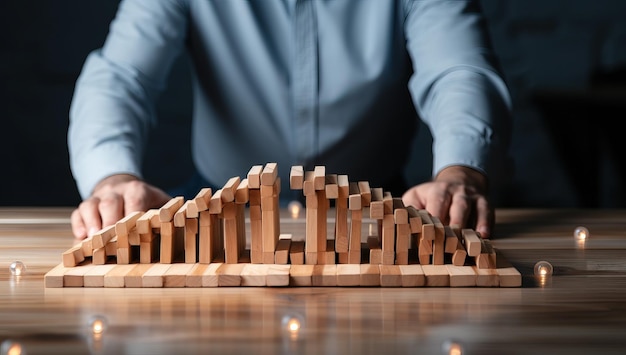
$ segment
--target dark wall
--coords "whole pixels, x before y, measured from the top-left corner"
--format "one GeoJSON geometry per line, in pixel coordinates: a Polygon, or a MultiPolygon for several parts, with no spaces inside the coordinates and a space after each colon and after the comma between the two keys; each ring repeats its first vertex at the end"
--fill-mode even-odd
{"type": "MultiPolygon", "coordinates": [[[[585,158],[578,172],[570,173],[564,152],[572,157],[565,145],[584,136],[590,143],[598,140],[591,130],[562,118],[577,115],[598,123],[596,115],[608,116],[603,99],[608,95],[590,89],[592,73],[610,73],[626,63],[626,23],[623,19],[626,2],[621,0],[539,0],[517,1],[481,0],[489,18],[495,45],[514,99],[515,119],[512,155],[515,160],[514,177],[498,191],[498,205],[525,207],[626,206],[619,171],[608,157],[618,148],[605,145],[585,158]],[[593,186],[577,186],[576,175],[591,178],[599,173],[593,186]],[[590,97],[601,97],[583,109],[571,109],[573,103],[579,104],[590,97]]],[[[69,106],[75,82],[88,52],[101,46],[119,1],[48,0],[20,0],[16,1],[0,1],[0,116],[4,124],[0,130],[0,153],[2,160],[0,179],[0,206],[37,206],[76,205],[80,201],[69,167],[66,139],[69,106]]],[[[190,110],[189,74],[183,57],[172,71],[169,88],[160,102],[158,113],[163,125],[152,134],[145,165],[147,180],[166,188],[180,184],[191,172],[188,137],[190,110]],[[160,144],[163,140],[180,142],[166,145],[160,144]]],[[[405,175],[414,182],[429,178],[431,161],[416,155],[405,175]]],[[[423,130],[415,144],[415,151],[430,150],[430,136],[423,130]]],[[[623,79],[608,94],[617,97],[617,110],[622,108],[623,79]]]]}

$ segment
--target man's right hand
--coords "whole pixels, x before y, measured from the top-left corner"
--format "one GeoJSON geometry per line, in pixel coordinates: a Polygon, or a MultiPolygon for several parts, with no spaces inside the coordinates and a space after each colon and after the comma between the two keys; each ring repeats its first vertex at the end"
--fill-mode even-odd
{"type": "Polygon", "coordinates": [[[131,175],[120,174],[106,178],[96,185],[91,196],[83,201],[71,214],[71,227],[75,238],[82,240],[94,234],[102,228],[113,224],[132,212],[139,211],[146,211],[151,208],[159,208],[172,198],[161,189],[148,184],[136,177],[131,175]]]}

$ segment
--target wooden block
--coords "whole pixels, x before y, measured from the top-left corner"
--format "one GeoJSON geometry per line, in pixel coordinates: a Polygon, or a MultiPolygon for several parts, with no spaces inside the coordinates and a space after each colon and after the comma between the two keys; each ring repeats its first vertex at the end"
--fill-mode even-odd
{"type": "Polygon", "coordinates": [[[303,265],[304,263],[304,256],[305,242],[303,241],[293,241],[293,239],[290,245],[289,257],[291,266],[292,265],[303,265]]]}
{"type": "Polygon", "coordinates": [[[392,265],[394,264],[395,252],[395,229],[394,218],[393,214],[385,214],[382,223],[381,247],[382,249],[383,257],[382,264],[392,265]]]}
{"type": "Polygon", "coordinates": [[[409,223],[408,212],[401,198],[399,197],[394,197],[396,198],[392,198],[393,208],[394,223],[399,224],[407,224],[409,223]]]}
{"type": "Polygon", "coordinates": [[[375,265],[382,264],[382,251],[380,241],[377,236],[368,236],[367,243],[369,251],[369,264],[373,264],[375,265]]]}
{"type": "Polygon", "coordinates": [[[325,188],[326,169],[324,165],[323,167],[319,165],[314,167],[313,174],[313,182],[314,190],[318,191],[326,189],[325,188]]]}
{"type": "Polygon", "coordinates": [[[435,265],[444,265],[445,235],[445,231],[443,223],[435,216],[431,216],[435,230],[435,239],[433,243],[432,262],[435,265]]]}
{"type": "Polygon", "coordinates": [[[167,288],[172,288],[185,287],[186,283],[186,279],[187,275],[190,271],[193,268],[194,264],[181,263],[176,263],[171,265],[167,270],[163,276],[163,286],[167,288]]]}
{"type": "Polygon", "coordinates": [[[234,176],[236,177],[231,177],[225,184],[222,188],[221,198],[224,203],[230,202],[234,202],[235,198],[235,192],[241,181],[241,178],[238,176],[234,176]]]}
{"type": "MultiPolygon", "coordinates": [[[[208,210],[211,197],[212,197],[212,188],[208,187],[204,187],[199,191],[193,199],[197,211],[199,214],[199,212],[208,210]]],[[[187,216],[193,218],[198,216],[191,216],[187,216]]]]}
{"type": "Polygon", "coordinates": [[[289,256],[292,234],[280,234],[278,242],[276,246],[275,259],[274,264],[288,264],[289,260],[289,256]]]}
{"type": "Polygon", "coordinates": [[[522,284],[522,277],[520,272],[516,268],[511,266],[512,267],[508,267],[500,268],[495,269],[497,273],[499,281],[499,287],[520,287],[522,284]]]}
{"type": "Polygon", "coordinates": [[[349,242],[349,251],[358,251],[360,254],[361,248],[362,226],[362,210],[350,210],[350,219],[349,242]]]}
{"type": "Polygon", "coordinates": [[[115,224],[113,224],[108,226],[104,227],[93,235],[92,241],[94,250],[100,248],[104,247],[115,235],[115,224]]]}
{"type": "Polygon", "coordinates": [[[137,230],[139,234],[145,234],[152,233],[152,219],[159,214],[159,209],[150,209],[147,211],[137,219],[136,224],[137,230]]]}
{"type": "Polygon", "coordinates": [[[241,272],[241,286],[266,286],[267,284],[266,280],[270,264],[245,264],[245,265],[241,272]]]}
{"type": "Polygon", "coordinates": [[[184,257],[185,263],[192,264],[196,263],[198,258],[198,226],[198,218],[188,218],[185,220],[184,231],[184,257]]]}
{"type": "Polygon", "coordinates": [[[241,273],[246,264],[222,264],[216,271],[218,282],[218,287],[234,287],[241,286],[241,273]]]}
{"type": "Polygon", "coordinates": [[[379,265],[365,264],[360,264],[360,286],[380,286],[380,272],[379,265]]]}
{"type": "Polygon", "coordinates": [[[337,199],[339,196],[339,191],[338,180],[337,174],[328,174],[325,178],[325,192],[326,198],[331,199],[337,199]]]}
{"type": "Polygon", "coordinates": [[[446,265],[421,265],[423,271],[425,276],[425,286],[432,287],[446,287],[450,286],[450,278],[448,270],[446,265]]]}
{"type": "Polygon", "coordinates": [[[465,248],[462,243],[458,243],[457,248],[457,250],[453,253],[452,260],[452,264],[456,266],[461,266],[465,265],[467,254],[465,248]]]}
{"type": "Polygon", "coordinates": [[[261,174],[263,170],[263,165],[255,165],[250,168],[250,169],[247,174],[247,176],[249,188],[254,189],[259,189],[261,184],[260,181],[261,174]]]}
{"type": "Polygon", "coordinates": [[[91,257],[93,252],[93,235],[88,237],[81,242],[83,256],[86,257],[91,257]]]}
{"type": "Polygon", "coordinates": [[[480,269],[475,266],[471,266],[475,272],[477,276],[476,277],[476,286],[481,287],[498,287],[500,284],[498,273],[496,269],[480,269]]]}
{"type": "Polygon", "coordinates": [[[304,170],[303,166],[299,165],[295,166],[292,166],[290,172],[290,189],[295,190],[302,190],[303,188],[304,176],[304,170]]]}
{"type": "Polygon", "coordinates": [[[363,205],[362,204],[362,199],[359,188],[357,182],[350,182],[349,185],[348,208],[348,209],[352,211],[355,210],[362,210],[363,205]]]}
{"type": "Polygon", "coordinates": [[[157,264],[152,264],[150,268],[142,274],[142,287],[147,288],[163,288],[163,276],[167,270],[172,264],[167,264],[155,263],[157,264]]]}
{"type": "Polygon", "coordinates": [[[455,233],[453,229],[448,225],[444,225],[445,244],[444,248],[444,252],[446,253],[453,254],[458,248],[458,244],[462,242],[460,240],[458,237],[455,233]]]}
{"type": "Polygon", "coordinates": [[[339,194],[339,196],[336,200],[335,207],[335,246],[336,252],[341,253],[346,253],[349,249],[349,236],[347,198],[340,196],[343,194],[339,194]]]}
{"type": "Polygon", "coordinates": [[[461,232],[463,238],[466,251],[468,256],[477,257],[480,253],[482,248],[482,244],[479,237],[475,231],[471,229],[465,228],[461,232]]]}
{"type": "Polygon", "coordinates": [[[269,265],[268,272],[266,279],[267,286],[272,287],[278,287],[289,286],[290,282],[290,275],[291,265],[269,265]]]}
{"type": "Polygon", "coordinates": [[[91,263],[86,265],[76,266],[68,269],[64,274],[63,285],[65,287],[84,287],[84,275],[94,267],[91,263]]]}
{"type": "Polygon", "coordinates": [[[136,225],[129,230],[128,235],[128,242],[130,246],[139,246],[141,241],[141,237],[137,230],[136,225]]]}
{"type": "Polygon", "coordinates": [[[380,279],[380,285],[383,287],[402,287],[402,278],[401,271],[398,265],[384,265],[379,265],[380,279]]]}
{"type": "Polygon", "coordinates": [[[78,243],[63,253],[62,256],[63,265],[66,267],[72,267],[76,266],[85,260],[85,257],[83,251],[83,243],[78,243]]]}
{"type": "Polygon", "coordinates": [[[409,220],[409,222],[411,229],[411,233],[420,233],[422,229],[422,220],[417,209],[413,206],[406,206],[409,220]]]}
{"type": "Polygon", "coordinates": [[[407,265],[399,265],[402,281],[402,287],[421,287],[425,285],[425,276],[421,265],[413,264],[407,265]]]}
{"type": "Polygon", "coordinates": [[[317,264],[319,265],[314,265],[312,277],[312,286],[323,286],[321,287],[337,286],[337,265],[321,265],[317,264]]]}
{"type": "Polygon", "coordinates": [[[265,164],[261,173],[260,180],[261,185],[271,186],[274,185],[276,179],[278,175],[278,170],[277,163],[275,162],[269,162],[265,164]]]}
{"type": "Polygon", "coordinates": [[[93,287],[95,288],[104,287],[104,275],[110,271],[110,270],[116,266],[116,264],[105,264],[103,265],[95,265],[88,271],[84,275],[83,280],[84,284],[83,287],[93,287]]]}
{"type": "Polygon", "coordinates": [[[222,213],[223,201],[221,197],[222,193],[222,192],[221,188],[214,193],[209,201],[209,209],[208,209],[211,214],[218,214],[222,213]]]}
{"type": "Polygon", "coordinates": [[[173,262],[175,250],[174,243],[175,245],[175,228],[172,222],[161,222],[160,245],[160,263],[165,264],[170,264],[173,262]]]}
{"type": "Polygon", "coordinates": [[[187,217],[187,209],[191,201],[189,200],[184,202],[182,206],[176,211],[174,215],[173,222],[175,227],[184,227],[185,225],[185,221],[187,217]]]}
{"type": "Polygon", "coordinates": [[[118,264],[108,272],[104,276],[104,288],[125,288],[125,278],[128,273],[137,265],[135,264],[126,264],[122,265],[118,264]]]}
{"type": "Polygon", "coordinates": [[[296,265],[292,264],[290,270],[290,285],[297,286],[312,286],[312,278],[314,267],[314,265],[296,265]]]}
{"type": "Polygon", "coordinates": [[[128,214],[124,217],[115,223],[115,232],[118,237],[118,246],[124,248],[128,248],[130,245],[128,237],[131,230],[136,227],[136,223],[139,218],[145,213],[141,211],[135,211],[128,214]]]}
{"type": "Polygon", "coordinates": [[[219,287],[218,272],[216,272],[220,269],[223,264],[221,263],[210,263],[202,275],[202,287],[219,287]]]}
{"type": "Polygon", "coordinates": [[[337,277],[337,285],[342,287],[347,286],[360,286],[360,264],[338,264],[336,269],[337,277]]]}
{"type": "Polygon", "coordinates": [[[96,265],[103,265],[105,264],[107,260],[106,250],[105,246],[100,248],[94,249],[92,253],[92,263],[96,265]]]}
{"type": "Polygon", "coordinates": [[[359,181],[357,182],[359,193],[361,196],[361,204],[362,208],[365,207],[369,207],[372,199],[371,194],[371,190],[370,185],[368,181],[359,181]]]}
{"type": "Polygon", "coordinates": [[[185,287],[196,288],[202,287],[202,275],[210,265],[208,264],[195,263],[189,272],[187,273],[185,287]]]}
{"type": "Polygon", "coordinates": [[[44,284],[46,288],[59,288],[63,287],[63,281],[65,272],[70,269],[62,265],[64,263],[60,263],[48,271],[44,276],[44,284]]]}
{"type": "MultiPolygon", "coordinates": [[[[134,264],[134,266],[124,277],[124,287],[129,288],[140,288],[143,286],[143,282],[142,278],[144,273],[153,266],[150,264],[134,264]]],[[[105,266],[107,265],[102,265],[105,266]]]]}
{"type": "Polygon", "coordinates": [[[445,265],[448,270],[450,281],[450,287],[472,287],[476,286],[476,274],[474,270],[471,266],[457,266],[449,264],[445,265]]]}
{"type": "Polygon", "coordinates": [[[184,196],[177,196],[172,198],[162,206],[159,210],[159,218],[160,222],[172,222],[174,215],[178,210],[184,203],[184,196]]]}
{"type": "Polygon", "coordinates": [[[303,190],[303,195],[306,196],[314,195],[316,190],[315,191],[314,176],[314,172],[312,171],[305,171],[304,174],[304,178],[302,192],[303,190]]]}
{"type": "Polygon", "coordinates": [[[247,178],[244,178],[240,183],[237,188],[235,192],[235,203],[240,204],[245,204],[249,202],[249,186],[247,178]]]}

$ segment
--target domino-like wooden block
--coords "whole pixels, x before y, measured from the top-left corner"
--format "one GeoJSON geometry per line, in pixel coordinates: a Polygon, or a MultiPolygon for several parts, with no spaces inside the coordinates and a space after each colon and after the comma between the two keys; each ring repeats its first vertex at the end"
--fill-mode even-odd
{"type": "Polygon", "coordinates": [[[304,167],[300,165],[296,165],[298,166],[292,166],[290,172],[290,188],[293,190],[302,190],[303,188],[304,176],[304,167]]]}
{"type": "Polygon", "coordinates": [[[175,214],[178,210],[184,203],[185,201],[183,196],[175,196],[163,205],[159,210],[159,218],[160,222],[172,222],[175,214]]]}
{"type": "Polygon", "coordinates": [[[450,276],[446,265],[434,265],[421,265],[425,276],[425,286],[432,287],[446,287],[450,286],[450,276]]]}
{"type": "Polygon", "coordinates": [[[471,287],[476,286],[476,274],[474,270],[471,266],[458,266],[447,264],[446,267],[450,276],[450,287],[471,287]]]}
{"type": "Polygon", "coordinates": [[[425,276],[421,265],[417,264],[410,264],[406,265],[399,265],[399,267],[402,279],[402,287],[421,287],[425,285],[425,276]]]}
{"type": "Polygon", "coordinates": [[[338,264],[336,269],[337,279],[337,286],[360,286],[360,264],[338,264]]]}

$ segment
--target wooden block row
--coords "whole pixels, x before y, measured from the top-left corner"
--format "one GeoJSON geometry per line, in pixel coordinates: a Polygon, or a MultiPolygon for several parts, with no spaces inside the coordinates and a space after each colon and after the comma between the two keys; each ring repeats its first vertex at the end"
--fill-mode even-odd
{"type": "Polygon", "coordinates": [[[45,287],[51,288],[68,287],[153,288],[262,286],[295,286],[346,287],[350,286],[371,287],[521,287],[521,275],[512,265],[494,269],[480,269],[475,266],[431,265],[410,264],[406,265],[346,264],[313,265],[265,264],[240,263],[236,264],[217,263],[205,264],[174,263],[170,264],[107,264],[103,265],[87,264],[68,268],[61,263],[44,275],[45,287]]]}

